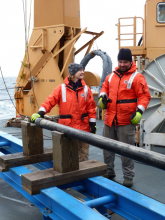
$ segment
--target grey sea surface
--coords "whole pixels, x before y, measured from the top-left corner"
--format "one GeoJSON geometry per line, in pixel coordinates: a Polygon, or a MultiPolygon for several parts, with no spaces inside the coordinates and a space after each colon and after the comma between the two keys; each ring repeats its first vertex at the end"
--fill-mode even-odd
{"type": "Polygon", "coordinates": [[[0,77],[0,120],[7,119],[11,118],[16,116],[15,103],[14,97],[16,81],[17,78],[15,77],[3,77],[5,78],[0,77]]]}

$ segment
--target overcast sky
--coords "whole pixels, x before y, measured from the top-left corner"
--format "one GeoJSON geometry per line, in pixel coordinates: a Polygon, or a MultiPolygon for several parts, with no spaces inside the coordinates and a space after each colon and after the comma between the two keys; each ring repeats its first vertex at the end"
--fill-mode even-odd
{"type": "MultiPolygon", "coordinates": [[[[89,0],[80,0],[80,9],[81,27],[83,30],[86,26],[88,31],[99,32],[104,31],[104,33],[101,37],[97,39],[92,50],[100,49],[106,52],[111,57],[113,64],[113,68],[115,68],[117,64],[118,45],[117,36],[117,26],[114,25],[118,23],[118,18],[125,17],[144,17],[144,5],[146,0],[89,0]]],[[[0,65],[4,76],[17,76],[23,59],[25,47],[25,36],[24,23],[23,4],[24,0],[0,0],[0,65]]],[[[102,61],[100,57],[96,57],[87,65],[86,70],[97,72],[100,76],[102,72],[102,61]]],[[[90,39],[92,39],[92,36],[87,36],[89,37],[82,36],[77,43],[76,46],[77,50],[80,47],[90,39]]],[[[84,55],[84,52],[83,52],[76,57],[76,62],[80,62],[84,55]]],[[[32,18],[30,28],[31,31],[33,27],[33,6],[32,8],[32,18]]],[[[141,22],[138,23],[139,32],[141,32],[141,22]]],[[[129,32],[127,29],[126,33],[133,31],[130,28],[129,32]]],[[[128,24],[133,24],[130,20],[128,24]]],[[[28,9],[28,16],[30,12],[28,9]]],[[[125,41],[127,44],[129,43],[125,41]]]]}

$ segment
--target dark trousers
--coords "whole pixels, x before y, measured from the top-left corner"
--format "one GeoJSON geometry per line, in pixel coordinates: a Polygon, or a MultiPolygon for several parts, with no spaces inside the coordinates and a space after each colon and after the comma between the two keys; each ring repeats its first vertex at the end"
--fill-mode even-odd
{"type": "MultiPolygon", "coordinates": [[[[110,127],[104,124],[103,132],[103,136],[106,137],[122,142],[127,143],[131,145],[135,145],[135,125],[129,124],[130,125],[116,126],[113,122],[112,127],[110,127]]],[[[132,159],[127,158],[123,156],[121,156],[122,164],[123,177],[126,178],[133,179],[135,171],[134,170],[134,163],[132,159]]],[[[112,176],[115,174],[114,167],[115,153],[108,151],[104,150],[103,152],[104,156],[104,162],[107,164],[108,168],[108,175],[112,176]]]]}

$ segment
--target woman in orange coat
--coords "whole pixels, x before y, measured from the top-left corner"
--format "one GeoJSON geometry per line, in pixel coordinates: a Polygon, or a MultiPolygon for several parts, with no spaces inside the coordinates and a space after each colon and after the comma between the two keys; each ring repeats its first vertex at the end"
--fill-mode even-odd
{"type": "MultiPolygon", "coordinates": [[[[47,97],[45,102],[41,106],[38,113],[33,114],[30,121],[34,122],[36,118],[41,117],[50,112],[53,107],[57,104],[59,105],[59,123],[68,126],[85,131],[93,133],[97,132],[96,131],[96,112],[95,107],[96,109],[95,103],[92,92],[83,79],[84,75],[83,66],[75,63],[71,63],[68,68],[69,72],[69,76],[65,78],[64,83],[56,87],[51,95],[47,97]]],[[[89,145],[83,142],[79,142],[79,161],[83,161],[88,160],[89,150],[89,145]]]]}

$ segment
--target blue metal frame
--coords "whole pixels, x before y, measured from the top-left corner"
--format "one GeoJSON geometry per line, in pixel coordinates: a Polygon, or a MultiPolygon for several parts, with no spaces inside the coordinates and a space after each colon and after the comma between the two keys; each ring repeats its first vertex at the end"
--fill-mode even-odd
{"type": "MultiPolygon", "coordinates": [[[[100,176],[87,179],[81,181],[75,182],[57,187],[53,187],[46,189],[40,191],[40,194],[32,196],[22,189],[21,176],[23,174],[30,173],[30,170],[22,166],[19,167],[11,168],[9,172],[4,173],[0,172],[0,177],[10,184],[14,188],[24,196],[36,206],[40,211],[43,215],[43,220],[48,220],[53,219],[58,220],[67,219],[78,220],[83,219],[98,220],[107,219],[105,216],[107,208],[122,216],[127,219],[133,219],[131,220],[140,219],[165,219],[165,205],[161,203],[112,181],[100,176]],[[84,204],[60,189],[69,188],[71,187],[86,196],[84,204]],[[97,207],[98,212],[97,212],[91,208],[97,207]]],[[[22,141],[14,137],[3,132],[0,132],[0,150],[5,149],[8,153],[13,152],[22,152],[22,141]],[[9,142],[9,146],[5,146],[2,144],[8,144],[5,142],[9,142]]],[[[35,165],[40,169],[45,169],[54,167],[52,161],[36,164],[35,165]]]]}

